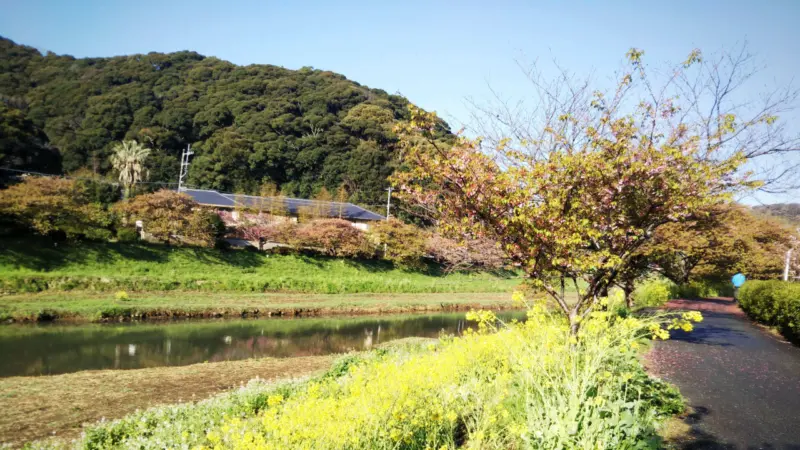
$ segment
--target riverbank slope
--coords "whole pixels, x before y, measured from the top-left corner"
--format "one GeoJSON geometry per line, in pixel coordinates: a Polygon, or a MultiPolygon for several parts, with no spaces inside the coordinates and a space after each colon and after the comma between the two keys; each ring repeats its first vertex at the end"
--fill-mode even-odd
{"type": "Polygon", "coordinates": [[[125,299],[118,299],[113,292],[74,291],[62,293],[45,292],[32,294],[17,294],[0,296],[0,321],[27,323],[57,321],[82,322],[106,322],[148,320],[168,320],[194,318],[232,318],[303,317],[465,311],[472,309],[506,310],[520,307],[511,301],[510,292],[492,293],[352,294],[308,294],[178,291],[148,292],[130,292],[125,299]]]}
{"type": "Polygon", "coordinates": [[[131,370],[99,370],[49,376],[19,377],[0,378],[0,410],[6,412],[0,416],[0,443],[19,446],[26,442],[52,437],[63,441],[80,436],[83,423],[94,423],[102,418],[115,419],[138,410],[160,405],[202,400],[215,394],[229,390],[257,377],[266,380],[309,375],[326,370],[338,355],[279,358],[268,358],[131,370]]]}
{"type": "Polygon", "coordinates": [[[104,321],[198,317],[250,317],[388,313],[462,310],[478,307],[500,308],[509,306],[510,293],[521,281],[517,273],[507,271],[488,273],[444,273],[439,266],[430,265],[421,270],[403,270],[385,261],[339,259],[319,256],[279,255],[253,251],[179,247],[138,243],[114,243],[84,242],[55,244],[48,239],[31,237],[0,237],[0,319],[7,321],[46,321],[58,319],[104,321]]]}
{"type": "Polygon", "coordinates": [[[325,294],[376,293],[507,292],[520,281],[516,273],[506,271],[487,273],[444,273],[440,267],[432,264],[420,270],[405,270],[382,260],[358,260],[306,255],[282,255],[246,250],[225,250],[195,247],[175,247],[137,242],[96,242],[54,243],[50,239],[33,237],[0,237],[0,292],[7,294],[32,292],[85,290],[109,292],[124,291],[157,291],[196,290],[210,292],[296,292],[325,294]]]}

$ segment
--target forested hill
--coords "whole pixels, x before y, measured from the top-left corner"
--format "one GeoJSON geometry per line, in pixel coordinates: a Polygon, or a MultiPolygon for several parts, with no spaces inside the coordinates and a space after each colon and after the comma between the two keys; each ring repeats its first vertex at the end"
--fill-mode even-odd
{"type": "MultiPolygon", "coordinates": [[[[407,116],[408,99],[361,85],[333,72],[303,68],[297,71],[269,65],[238,66],[222,60],[187,51],[166,54],[154,53],[106,58],[80,58],[41,52],[0,37],[0,127],[0,167],[14,167],[47,172],[73,172],[84,167],[99,173],[109,173],[108,155],[114,142],[134,138],[154,149],[148,163],[151,181],[176,182],[181,149],[191,142],[195,155],[189,174],[190,185],[236,192],[254,192],[265,178],[277,183],[285,194],[308,197],[324,185],[331,191],[345,183],[354,202],[375,202],[383,198],[386,177],[392,172],[396,137],[391,133],[394,122],[407,116]]],[[[450,135],[446,124],[442,123],[442,135],[450,135]]]]}
{"type": "Polygon", "coordinates": [[[800,203],[776,203],[778,204],[761,205],[753,207],[755,210],[761,213],[780,218],[789,224],[800,227],[800,203]]]}

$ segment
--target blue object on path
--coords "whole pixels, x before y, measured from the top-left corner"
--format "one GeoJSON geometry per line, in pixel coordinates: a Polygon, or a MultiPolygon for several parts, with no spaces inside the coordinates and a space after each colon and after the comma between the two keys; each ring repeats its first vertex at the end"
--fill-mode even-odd
{"type": "Polygon", "coordinates": [[[733,276],[731,280],[734,287],[737,288],[741,287],[745,282],[746,278],[743,274],[739,273],[738,273],[733,276]]]}

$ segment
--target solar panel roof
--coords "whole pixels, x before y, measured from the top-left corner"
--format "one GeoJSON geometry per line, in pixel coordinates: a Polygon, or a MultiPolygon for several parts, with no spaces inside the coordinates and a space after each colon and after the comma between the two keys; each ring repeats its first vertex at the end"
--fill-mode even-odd
{"type": "Polygon", "coordinates": [[[238,206],[248,208],[267,209],[274,206],[274,202],[282,201],[285,209],[289,214],[298,215],[305,208],[313,208],[315,212],[324,214],[330,217],[340,217],[352,220],[384,220],[383,216],[372,212],[351,203],[335,202],[327,202],[315,200],[288,198],[265,197],[237,194],[226,194],[211,190],[187,189],[181,191],[189,195],[200,204],[213,206],[228,207],[234,207],[238,206]]]}
{"type": "Polygon", "coordinates": [[[234,207],[235,205],[233,200],[220,194],[219,192],[211,190],[187,189],[182,189],[181,192],[187,194],[200,204],[225,207],[234,207]]]}

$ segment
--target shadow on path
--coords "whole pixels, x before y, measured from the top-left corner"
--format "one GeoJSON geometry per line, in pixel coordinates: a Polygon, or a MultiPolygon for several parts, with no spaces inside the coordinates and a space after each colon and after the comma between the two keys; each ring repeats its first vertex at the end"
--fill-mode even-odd
{"type": "Polygon", "coordinates": [[[684,419],[691,427],[690,437],[680,447],[687,449],[764,449],[800,450],[800,349],[777,338],[750,323],[732,299],[717,298],[701,300],[678,300],[669,302],[666,307],[672,309],[690,309],[703,311],[704,319],[691,334],[676,330],[670,340],[657,343],[648,357],[648,366],[651,371],[678,386],[695,411],[684,419]]]}

